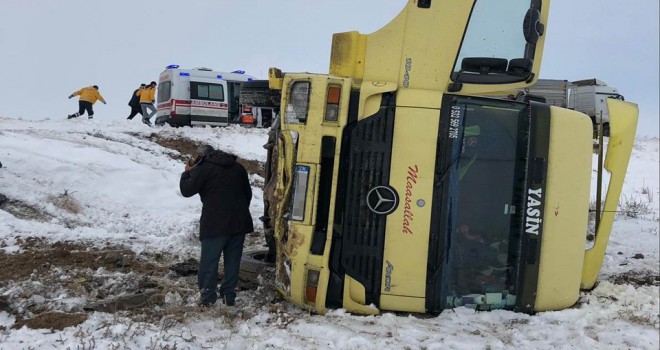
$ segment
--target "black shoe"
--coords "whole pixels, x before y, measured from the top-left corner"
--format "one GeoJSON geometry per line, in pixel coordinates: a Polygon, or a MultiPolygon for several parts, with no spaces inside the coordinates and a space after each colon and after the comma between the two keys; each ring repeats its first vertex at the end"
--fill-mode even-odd
{"type": "Polygon", "coordinates": [[[142,122],[147,125],[150,126],[152,125],[150,121],[147,119],[142,119],[142,122]]]}
{"type": "Polygon", "coordinates": [[[71,119],[75,117],[75,115],[68,115],[67,119],[71,119]]]}
{"type": "Polygon", "coordinates": [[[235,300],[229,300],[224,296],[222,295],[221,294],[219,299],[223,305],[230,306],[235,306],[235,300]]]}
{"type": "Polygon", "coordinates": [[[91,116],[89,116],[88,119],[93,119],[93,117],[91,116]]]}
{"type": "Polygon", "coordinates": [[[204,308],[209,308],[214,307],[215,303],[209,303],[199,302],[198,305],[199,307],[204,308]]]}

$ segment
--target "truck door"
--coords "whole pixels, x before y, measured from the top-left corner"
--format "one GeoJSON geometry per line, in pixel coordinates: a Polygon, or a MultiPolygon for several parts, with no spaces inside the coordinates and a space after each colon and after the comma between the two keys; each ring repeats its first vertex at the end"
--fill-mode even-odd
{"type": "Polygon", "coordinates": [[[190,82],[190,99],[191,105],[190,116],[192,125],[201,125],[224,126],[228,125],[229,118],[228,114],[227,91],[227,84],[225,80],[195,77],[191,77],[190,82]]]}

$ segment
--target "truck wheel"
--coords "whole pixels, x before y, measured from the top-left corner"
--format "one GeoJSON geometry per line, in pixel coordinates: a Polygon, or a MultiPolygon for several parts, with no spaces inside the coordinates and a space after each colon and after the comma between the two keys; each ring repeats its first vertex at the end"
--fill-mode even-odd
{"type": "Polygon", "coordinates": [[[254,250],[244,251],[241,259],[241,263],[239,271],[239,278],[241,281],[257,283],[259,275],[264,275],[268,268],[273,268],[275,264],[266,262],[265,259],[268,253],[268,249],[260,249],[254,250]]]}
{"type": "Polygon", "coordinates": [[[258,81],[247,82],[242,84],[240,93],[239,102],[242,105],[254,107],[272,108],[276,108],[280,106],[281,92],[278,90],[272,90],[269,88],[267,80],[256,80],[258,81]]]}

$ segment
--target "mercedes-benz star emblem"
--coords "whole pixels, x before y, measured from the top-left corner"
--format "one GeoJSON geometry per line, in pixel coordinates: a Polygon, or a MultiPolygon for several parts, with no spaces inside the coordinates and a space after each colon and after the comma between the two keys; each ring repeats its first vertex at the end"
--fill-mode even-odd
{"type": "Polygon", "coordinates": [[[373,188],[368,192],[366,200],[369,208],[373,213],[380,215],[386,215],[391,213],[397,208],[398,204],[398,196],[396,192],[393,188],[386,186],[378,186],[373,188]]]}

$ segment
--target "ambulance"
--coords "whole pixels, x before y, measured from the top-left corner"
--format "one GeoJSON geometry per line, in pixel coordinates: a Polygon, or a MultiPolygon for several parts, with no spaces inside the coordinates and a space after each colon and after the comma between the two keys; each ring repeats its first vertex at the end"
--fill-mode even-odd
{"type": "Polygon", "coordinates": [[[183,69],[176,65],[169,65],[159,76],[157,95],[157,104],[156,125],[170,124],[172,126],[191,126],[200,125],[223,126],[236,122],[240,122],[241,114],[241,109],[239,105],[239,97],[242,83],[254,81],[254,77],[246,75],[244,71],[238,70],[230,72],[220,72],[209,68],[201,67],[190,69],[183,69]]]}

